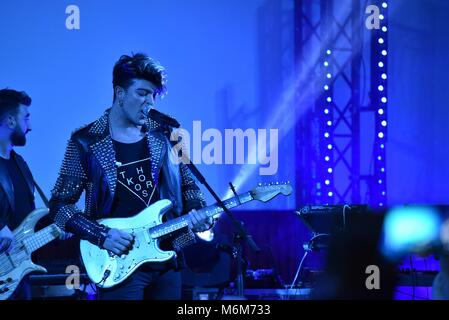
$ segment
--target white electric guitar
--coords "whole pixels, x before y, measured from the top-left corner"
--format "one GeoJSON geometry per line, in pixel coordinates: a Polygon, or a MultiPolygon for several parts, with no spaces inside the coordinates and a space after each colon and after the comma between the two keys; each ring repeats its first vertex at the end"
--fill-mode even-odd
{"type": "MultiPolygon", "coordinates": [[[[191,217],[187,214],[172,220],[162,223],[163,216],[172,206],[171,201],[165,199],[158,201],[135,216],[128,218],[111,218],[99,220],[100,223],[111,228],[119,229],[134,235],[134,244],[131,250],[125,255],[120,256],[114,255],[85,240],[81,240],[80,246],[81,254],[87,273],[92,282],[103,288],[110,288],[124,281],[141,265],[148,262],[156,263],[168,261],[176,255],[175,251],[164,251],[160,249],[159,244],[160,240],[178,230],[189,226],[191,217]]],[[[267,202],[279,194],[290,195],[292,191],[291,184],[274,184],[270,185],[259,186],[248,192],[224,201],[225,206],[229,209],[254,200],[267,202]]],[[[204,212],[207,217],[212,217],[224,211],[218,204],[197,210],[204,212]]]]}
{"type": "Polygon", "coordinates": [[[5,252],[0,255],[0,300],[5,300],[10,297],[24,276],[34,271],[47,273],[47,270],[41,266],[34,264],[31,259],[31,253],[45,245],[60,236],[61,230],[54,224],[46,227],[34,233],[35,224],[44,216],[48,214],[49,209],[46,208],[42,209],[37,209],[31,212],[13,232],[14,237],[16,242],[12,250],[8,253],[5,252]]]}

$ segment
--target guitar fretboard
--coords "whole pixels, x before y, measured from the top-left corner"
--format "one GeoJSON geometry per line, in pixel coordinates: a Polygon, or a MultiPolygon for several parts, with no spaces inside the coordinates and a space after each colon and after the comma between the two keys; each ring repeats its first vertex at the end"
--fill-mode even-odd
{"type": "MultiPolygon", "coordinates": [[[[154,227],[149,230],[151,237],[156,238],[161,237],[188,226],[190,221],[190,217],[188,214],[169,221],[163,224],[154,227]]],[[[223,203],[227,209],[231,209],[238,206],[253,200],[253,198],[250,192],[248,192],[241,195],[223,201],[223,203]]],[[[218,214],[223,212],[225,210],[219,205],[214,203],[214,205],[203,208],[197,211],[205,213],[206,217],[212,217],[218,214]]]]}
{"type": "Polygon", "coordinates": [[[24,240],[24,242],[29,252],[32,252],[40,248],[53,240],[59,236],[60,234],[59,228],[55,225],[53,224],[35,233],[24,240]]]}

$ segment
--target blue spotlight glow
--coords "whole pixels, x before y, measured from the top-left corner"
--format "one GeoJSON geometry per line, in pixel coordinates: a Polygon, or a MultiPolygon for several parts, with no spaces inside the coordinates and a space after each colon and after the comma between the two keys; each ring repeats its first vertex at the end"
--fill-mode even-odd
{"type": "Polygon", "coordinates": [[[382,230],[383,236],[381,247],[381,251],[383,255],[389,258],[394,259],[400,258],[402,255],[411,253],[424,247],[437,242],[440,232],[441,219],[437,210],[431,207],[399,207],[391,210],[386,214],[382,230]]]}

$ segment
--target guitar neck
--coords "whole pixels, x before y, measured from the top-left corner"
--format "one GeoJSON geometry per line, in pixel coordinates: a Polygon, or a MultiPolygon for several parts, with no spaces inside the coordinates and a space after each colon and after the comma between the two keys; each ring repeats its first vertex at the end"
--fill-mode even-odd
{"type": "Polygon", "coordinates": [[[27,238],[24,241],[27,248],[30,252],[33,252],[55,239],[60,236],[60,229],[54,224],[51,225],[46,227],[38,231],[27,238]]]}
{"type": "MultiPolygon", "coordinates": [[[[190,216],[187,214],[152,228],[151,229],[150,233],[152,237],[161,237],[188,226],[190,221],[190,216]]],[[[245,193],[223,201],[223,203],[227,209],[231,209],[238,206],[251,201],[254,200],[250,192],[245,193]]],[[[205,213],[206,217],[212,217],[223,212],[225,210],[217,203],[213,205],[197,210],[202,213],[205,213]]]]}

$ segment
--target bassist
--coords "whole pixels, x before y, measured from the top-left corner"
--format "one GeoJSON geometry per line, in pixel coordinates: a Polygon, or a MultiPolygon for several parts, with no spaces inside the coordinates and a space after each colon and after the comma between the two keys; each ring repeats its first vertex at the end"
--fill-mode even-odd
{"type": "MultiPolygon", "coordinates": [[[[30,114],[28,109],[31,104],[31,99],[26,93],[10,89],[0,90],[0,253],[11,251],[16,243],[12,232],[23,220],[27,215],[35,209],[34,196],[34,180],[28,166],[21,156],[12,149],[16,146],[25,146],[27,133],[31,131],[30,114]]],[[[31,292],[27,276],[25,277],[9,299],[16,299],[27,300],[31,299],[31,292]]]]}

